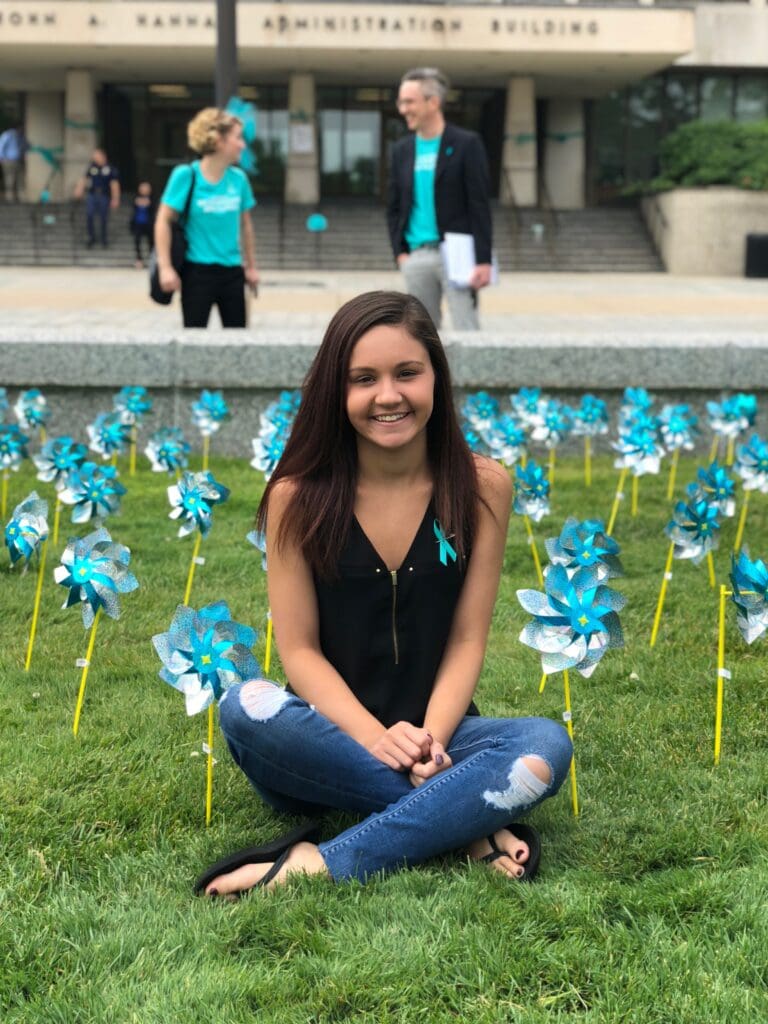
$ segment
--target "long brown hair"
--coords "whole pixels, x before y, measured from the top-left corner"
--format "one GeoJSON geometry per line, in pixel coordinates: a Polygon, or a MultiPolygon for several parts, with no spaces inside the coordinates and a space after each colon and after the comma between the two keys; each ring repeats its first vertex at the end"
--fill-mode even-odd
{"type": "Polygon", "coordinates": [[[477,523],[478,482],[474,461],[460,429],[454,407],[448,362],[439,335],[426,309],[418,299],[400,292],[376,291],[361,294],[341,307],[331,320],[302,387],[302,401],[283,454],[265,490],[257,516],[258,528],[265,529],[271,490],[279,480],[289,478],[296,487],[282,520],[277,540],[278,546],[288,542],[299,546],[312,571],[324,578],[332,578],[353,517],[357,472],[357,437],[346,413],[347,379],[352,349],[364,334],[377,325],[402,326],[428,353],[435,377],[433,410],[427,424],[427,454],[433,478],[433,502],[439,522],[463,560],[468,556],[477,523]]]}

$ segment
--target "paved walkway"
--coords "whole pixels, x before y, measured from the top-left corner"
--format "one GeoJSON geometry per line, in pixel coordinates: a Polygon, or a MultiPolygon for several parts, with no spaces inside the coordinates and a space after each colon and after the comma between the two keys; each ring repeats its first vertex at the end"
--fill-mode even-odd
{"type": "MultiPolygon", "coordinates": [[[[723,341],[744,335],[768,337],[768,280],[731,278],[685,278],[659,274],[504,274],[500,284],[483,292],[481,300],[483,330],[509,334],[590,334],[619,333],[662,336],[669,334],[717,335],[723,341]]],[[[134,332],[176,331],[181,320],[177,297],[169,309],[152,304],[147,295],[146,273],[138,270],[98,270],[83,268],[50,268],[0,267],[0,324],[6,328],[91,328],[134,332]]],[[[251,303],[251,328],[323,328],[342,301],[371,288],[400,288],[398,273],[322,273],[265,270],[258,299],[251,303]]]]}

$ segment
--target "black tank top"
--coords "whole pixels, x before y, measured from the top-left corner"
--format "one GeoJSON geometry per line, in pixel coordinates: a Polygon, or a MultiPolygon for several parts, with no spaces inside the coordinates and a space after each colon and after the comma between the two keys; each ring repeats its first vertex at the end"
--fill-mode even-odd
{"type": "MultiPolygon", "coordinates": [[[[338,576],[330,581],[315,579],[319,616],[320,649],[360,701],[386,728],[401,720],[421,726],[453,620],[466,569],[447,552],[436,532],[438,528],[431,501],[408,552],[398,571],[389,571],[354,516],[338,563],[338,576]]],[[[472,703],[466,714],[479,714],[472,703]]]]}

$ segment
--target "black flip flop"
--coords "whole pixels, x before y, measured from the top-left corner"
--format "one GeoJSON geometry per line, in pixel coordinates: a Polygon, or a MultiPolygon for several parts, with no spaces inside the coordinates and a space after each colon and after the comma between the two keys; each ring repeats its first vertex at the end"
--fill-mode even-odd
{"type": "MultiPolygon", "coordinates": [[[[512,832],[515,837],[526,844],[529,849],[529,857],[522,865],[524,872],[517,881],[531,882],[535,877],[539,867],[541,856],[541,841],[539,833],[532,827],[519,822],[515,822],[502,827],[512,832]]],[[[500,849],[494,838],[494,833],[487,837],[493,852],[481,858],[481,862],[490,863],[504,856],[510,856],[506,852],[500,849]]]]}
{"type": "Polygon", "coordinates": [[[255,887],[266,885],[278,873],[291,849],[298,843],[303,841],[317,843],[320,833],[319,822],[311,821],[264,845],[244,848],[233,853],[211,865],[195,882],[194,890],[196,894],[203,892],[213,879],[220,875],[229,873],[250,863],[262,863],[275,861],[274,865],[255,887]]]}

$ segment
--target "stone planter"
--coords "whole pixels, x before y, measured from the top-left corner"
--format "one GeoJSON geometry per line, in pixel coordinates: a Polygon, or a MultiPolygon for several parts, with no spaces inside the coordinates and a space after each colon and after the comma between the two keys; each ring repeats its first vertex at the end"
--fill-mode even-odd
{"type": "Polygon", "coordinates": [[[755,192],[724,186],[713,186],[705,188],[680,188],[642,200],[642,211],[649,229],[667,271],[675,275],[743,276],[747,233],[768,233],[768,192],[755,192]]]}

